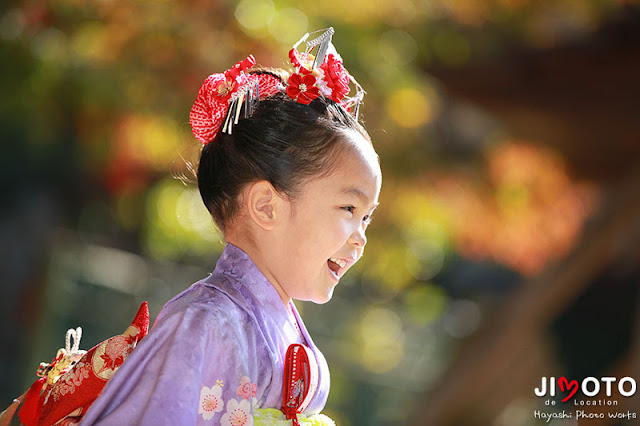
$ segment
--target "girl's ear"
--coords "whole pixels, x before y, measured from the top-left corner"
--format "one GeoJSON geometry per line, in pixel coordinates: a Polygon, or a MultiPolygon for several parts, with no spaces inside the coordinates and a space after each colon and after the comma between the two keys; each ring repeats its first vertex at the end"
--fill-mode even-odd
{"type": "Polygon", "coordinates": [[[252,184],[247,191],[245,200],[248,211],[251,218],[257,225],[265,230],[271,230],[275,227],[280,204],[283,200],[269,181],[262,180],[252,184]]]}

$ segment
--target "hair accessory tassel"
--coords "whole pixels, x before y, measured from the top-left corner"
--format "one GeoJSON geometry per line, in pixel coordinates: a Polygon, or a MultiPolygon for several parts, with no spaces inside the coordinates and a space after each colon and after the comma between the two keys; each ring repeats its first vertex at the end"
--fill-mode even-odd
{"type": "Polygon", "coordinates": [[[238,108],[238,98],[234,98],[231,102],[228,113],[228,120],[229,118],[228,125],[228,134],[231,135],[236,113],[236,108],[238,108]]]}
{"type": "Polygon", "coordinates": [[[232,115],[231,112],[233,108],[234,102],[234,100],[232,100],[226,115],[224,123],[222,128],[222,132],[226,133],[231,134],[231,129],[229,124],[231,115],[232,115]]]}
{"type": "Polygon", "coordinates": [[[256,81],[256,97],[255,102],[256,100],[256,105],[260,103],[260,80],[256,81]]]}
{"type": "Polygon", "coordinates": [[[253,110],[257,108],[259,104],[260,100],[259,81],[260,80],[256,80],[255,86],[253,91],[252,92],[253,97],[252,97],[251,101],[251,105],[252,113],[253,115],[253,110]]]}
{"type": "Polygon", "coordinates": [[[350,81],[355,85],[356,89],[356,93],[351,100],[354,105],[354,109],[353,114],[355,119],[358,120],[359,116],[360,108],[366,93],[360,84],[356,81],[354,77],[350,75],[350,81]]]}
{"type": "Polygon", "coordinates": [[[244,104],[245,92],[241,91],[238,98],[235,101],[235,116],[234,123],[232,124],[237,124],[239,119],[241,109],[243,102],[244,104]]]}
{"type": "Polygon", "coordinates": [[[259,79],[254,77],[246,83],[235,92],[229,101],[228,110],[223,124],[222,131],[231,135],[233,125],[238,124],[242,109],[244,105],[244,118],[247,118],[253,115],[253,112],[259,101],[259,91],[258,87],[259,83],[259,79]]]}
{"type": "Polygon", "coordinates": [[[252,91],[253,90],[249,89],[247,95],[244,99],[244,117],[245,119],[252,115],[252,111],[250,109],[251,99],[252,95],[252,91]]]}

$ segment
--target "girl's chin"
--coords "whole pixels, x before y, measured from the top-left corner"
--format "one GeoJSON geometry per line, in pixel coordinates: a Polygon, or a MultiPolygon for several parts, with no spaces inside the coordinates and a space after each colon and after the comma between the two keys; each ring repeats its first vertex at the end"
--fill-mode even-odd
{"type": "Polygon", "coordinates": [[[328,302],[332,299],[333,291],[333,289],[330,293],[324,296],[319,296],[313,297],[310,301],[317,304],[324,304],[328,302]]]}
{"type": "Polygon", "coordinates": [[[314,292],[308,299],[310,301],[317,304],[324,304],[330,301],[332,298],[335,287],[335,284],[328,287],[325,287],[314,292]]]}

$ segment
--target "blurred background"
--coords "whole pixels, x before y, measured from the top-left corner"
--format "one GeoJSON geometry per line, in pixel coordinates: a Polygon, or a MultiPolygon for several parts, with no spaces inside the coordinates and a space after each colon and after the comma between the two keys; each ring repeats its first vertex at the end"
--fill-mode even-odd
{"type": "MultiPolygon", "coordinates": [[[[307,31],[334,26],[334,42],[348,69],[368,92],[362,113],[383,165],[382,203],[370,228],[366,256],[341,283],[329,305],[298,304],[315,340],[327,356],[332,372],[332,389],[326,412],[341,425],[576,425],[576,419],[536,419],[535,410],[558,412],[577,408],[559,403],[554,410],[533,393],[543,377],[640,377],[640,315],[638,311],[640,271],[640,2],[620,0],[354,0],[348,1],[226,0],[5,0],[0,7],[0,168],[2,192],[0,215],[0,406],[5,407],[34,381],[37,363],[52,360],[68,328],[82,326],[84,350],[126,329],[142,299],[150,302],[152,320],[167,300],[212,270],[223,245],[194,188],[175,176],[189,176],[188,163],[196,160],[200,146],[190,133],[187,115],[200,85],[208,74],[221,72],[253,52],[259,64],[285,67],[289,48],[307,31]]],[[[623,398],[613,390],[618,410],[640,414],[640,395],[623,398]]],[[[586,421],[593,425],[637,424],[637,419],[586,421]]],[[[585,406],[586,412],[605,413],[612,407],[585,406]]]]}

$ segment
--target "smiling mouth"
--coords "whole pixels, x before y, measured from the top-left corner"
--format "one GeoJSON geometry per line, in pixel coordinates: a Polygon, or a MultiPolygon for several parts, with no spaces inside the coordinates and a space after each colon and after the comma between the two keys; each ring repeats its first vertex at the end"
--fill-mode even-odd
{"type": "Polygon", "coordinates": [[[346,266],[348,262],[342,259],[332,258],[328,259],[327,263],[329,268],[333,274],[335,276],[339,278],[340,276],[340,271],[346,266]]]}

